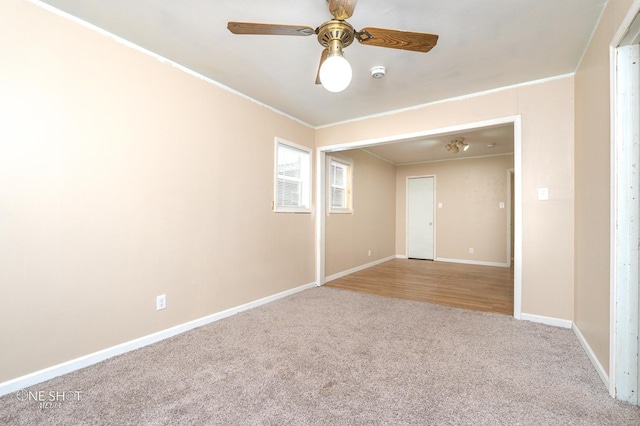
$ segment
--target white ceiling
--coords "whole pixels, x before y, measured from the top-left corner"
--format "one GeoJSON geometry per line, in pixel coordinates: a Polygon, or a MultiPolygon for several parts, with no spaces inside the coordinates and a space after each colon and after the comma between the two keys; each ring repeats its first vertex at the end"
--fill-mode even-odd
{"type": "MultiPolygon", "coordinates": [[[[341,93],[330,93],[314,82],[322,48],[314,37],[234,35],[225,28],[229,20],[318,26],[331,18],[326,0],[108,0],[42,0],[46,3],[175,62],[314,127],[318,127],[431,102],[574,72],[577,67],[607,0],[394,0],[360,0],[352,17],[348,20],[356,30],[369,26],[439,34],[437,47],[428,53],[422,53],[362,45],[356,42],[345,49],[345,56],[352,65],[354,75],[351,85],[341,93]],[[386,77],[377,81],[370,76],[370,67],[384,65],[387,69],[386,77]]],[[[393,162],[405,164],[407,159],[388,157],[393,162]]]]}

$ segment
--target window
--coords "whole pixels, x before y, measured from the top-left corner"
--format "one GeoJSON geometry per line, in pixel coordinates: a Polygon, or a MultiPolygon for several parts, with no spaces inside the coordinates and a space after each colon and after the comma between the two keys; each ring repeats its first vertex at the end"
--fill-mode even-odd
{"type": "Polygon", "coordinates": [[[329,157],[329,171],[328,175],[330,182],[329,181],[330,194],[329,198],[330,206],[330,212],[335,213],[352,213],[352,163],[345,160],[329,157]]]}
{"type": "Polygon", "coordinates": [[[311,171],[311,150],[284,140],[276,138],[276,162],[275,196],[274,211],[279,212],[310,212],[310,193],[311,171]]]}

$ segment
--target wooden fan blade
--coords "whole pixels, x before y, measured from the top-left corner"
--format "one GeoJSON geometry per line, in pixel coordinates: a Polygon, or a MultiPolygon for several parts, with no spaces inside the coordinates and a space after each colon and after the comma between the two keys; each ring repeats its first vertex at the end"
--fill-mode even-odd
{"type": "Polygon", "coordinates": [[[280,35],[303,36],[307,36],[315,34],[315,30],[308,26],[297,25],[279,24],[256,23],[250,22],[228,22],[227,28],[234,34],[266,35],[280,35]]]}
{"type": "Polygon", "coordinates": [[[352,16],[357,2],[357,0],[330,0],[329,5],[329,10],[336,20],[343,20],[347,19],[352,16]]]}
{"type": "Polygon", "coordinates": [[[382,47],[424,52],[429,52],[437,43],[438,39],[438,35],[380,28],[367,27],[356,33],[356,37],[362,44],[371,45],[382,47]]]}
{"type": "Polygon", "coordinates": [[[320,83],[321,85],[320,76],[320,69],[325,60],[326,60],[329,53],[329,51],[328,49],[324,49],[322,53],[318,68],[315,84],[319,85],[320,83]]]}

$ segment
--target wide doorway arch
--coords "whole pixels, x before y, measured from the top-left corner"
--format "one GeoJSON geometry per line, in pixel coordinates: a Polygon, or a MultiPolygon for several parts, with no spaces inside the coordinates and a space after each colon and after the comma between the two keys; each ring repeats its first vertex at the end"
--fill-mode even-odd
{"type": "Polygon", "coordinates": [[[320,285],[325,284],[325,262],[326,210],[326,169],[325,164],[327,154],[334,152],[368,147],[380,144],[387,144],[405,141],[421,137],[426,137],[443,134],[449,134],[487,127],[511,124],[513,128],[514,158],[513,172],[514,176],[513,183],[514,196],[512,201],[513,213],[513,256],[514,278],[514,309],[513,316],[517,319],[521,319],[522,310],[522,180],[521,117],[517,115],[478,122],[469,123],[418,132],[390,136],[373,140],[362,140],[321,147],[317,148],[316,163],[316,204],[317,208],[316,221],[316,282],[320,285]]]}

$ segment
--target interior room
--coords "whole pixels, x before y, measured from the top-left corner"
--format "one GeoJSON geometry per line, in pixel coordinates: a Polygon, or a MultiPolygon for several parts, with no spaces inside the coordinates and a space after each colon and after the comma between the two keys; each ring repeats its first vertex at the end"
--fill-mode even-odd
{"type": "MultiPolygon", "coordinates": [[[[356,149],[327,153],[327,159],[348,163],[352,168],[351,187],[353,195],[348,204],[357,206],[347,212],[331,209],[331,203],[321,203],[325,207],[325,283],[397,258],[479,265],[510,269],[506,276],[509,283],[492,283],[505,288],[484,286],[477,282],[468,286],[478,291],[462,291],[461,282],[446,283],[447,287],[472,303],[460,306],[514,315],[514,294],[513,265],[515,231],[513,226],[514,174],[514,125],[508,124],[461,131],[454,134],[442,134],[356,149]],[[427,253],[420,245],[424,235],[415,235],[417,251],[407,236],[413,227],[406,208],[411,202],[407,188],[408,183],[425,179],[433,181],[429,197],[438,202],[429,204],[430,215],[417,211],[416,222],[429,228],[427,253]],[[453,154],[443,147],[456,142],[468,149],[453,154]]],[[[440,297],[411,298],[456,306],[460,301],[447,299],[439,288],[429,289],[424,281],[410,292],[437,291],[440,297]]],[[[376,279],[370,280],[372,293],[376,286],[386,295],[391,289],[376,279]]],[[[339,287],[350,288],[343,279],[339,287]]],[[[487,269],[486,273],[495,273],[495,270],[487,269]]],[[[407,263],[394,262],[399,266],[407,263]]],[[[394,287],[400,285],[396,279],[394,287]]]]}
{"type": "Polygon", "coordinates": [[[361,0],[191,1],[0,0],[0,311],[4,320],[0,322],[0,422],[98,422],[235,424],[246,423],[415,423],[421,420],[455,424],[503,422],[575,424],[584,410],[587,424],[637,424],[640,384],[638,271],[637,184],[639,93],[640,0],[542,0],[503,3],[361,0]],[[347,291],[330,287],[342,279],[392,262],[411,261],[510,270],[513,285],[507,314],[487,313],[347,291]],[[427,251],[415,244],[413,190],[416,184],[430,185],[427,251]],[[329,63],[348,67],[349,81],[330,82],[329,63]],[[187,392],[208,392],[220,384],[217,395],[186,403],[187,392]],[[164,390],[138,401],[150,382],[164,390]],[[245,379],[222,386],[245,371],[245,379]]]}

